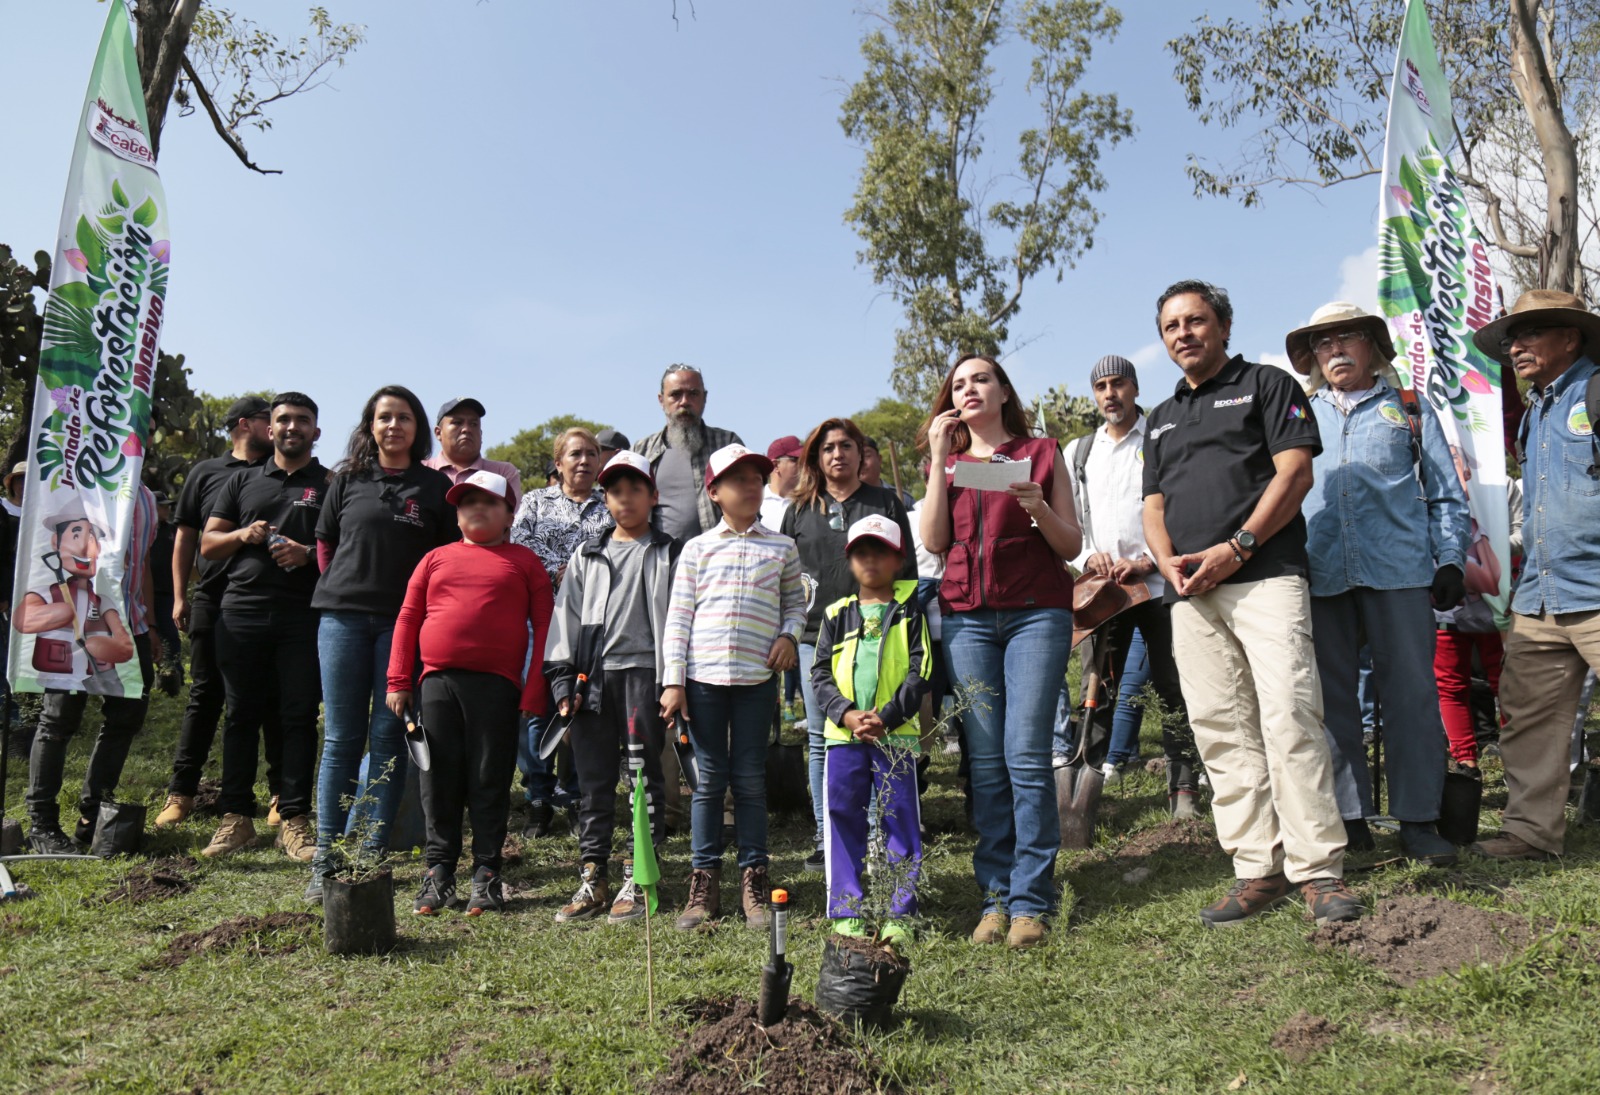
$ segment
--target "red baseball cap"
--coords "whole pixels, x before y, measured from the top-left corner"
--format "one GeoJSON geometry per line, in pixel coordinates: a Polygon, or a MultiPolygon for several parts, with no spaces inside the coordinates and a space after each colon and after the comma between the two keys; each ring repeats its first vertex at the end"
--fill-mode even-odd
{"type": "Polygon", "coordinates": [[[739,444],[734,444],[723,447],[712,454],[708,462],[705,477],[705,485],[708,490],[717,479],[738,464],[747,463],[758,468],[763,476],[769,476],[775,467],[772,460],[739,444]]]}
{"type": "Polygon", "coordinates": [[[804,443],[797,436],[789,435],[773,441],[769,446],[766,454],[769,460],[776,462],[779,458],[801,458],[804,450],[804,443]]]}

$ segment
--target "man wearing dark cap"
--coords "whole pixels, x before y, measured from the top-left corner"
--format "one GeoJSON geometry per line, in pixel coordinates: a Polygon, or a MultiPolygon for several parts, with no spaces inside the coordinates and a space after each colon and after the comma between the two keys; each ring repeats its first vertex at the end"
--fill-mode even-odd
{"type": "MultiPolygon", "coordinates": [[[[1163,726],[1163,745],[1167,760],[1169,810],[1178,818],[1196,817],[1198,784],[1197,758],[1183,703],[1180,680],[1172,649],[1171,607],[1162,601],[1167,587],[1147,546],[1143,524],[1143,479],[1146,420],[1136,402],[1140,390],[1135,366],[1125,358],[1108,354],[1091,368],[1090,384],[1104,423],[1094,433],[1075,439],[1066,446],[1065,461],[1073,475],[1073,499],[1084,538],[1085,574],[1104,576],[1121,585],[1144,584],[1150,599],[1113,617],[1094,637],[1100,653],[1109,652],[1113,680],[1121,678],[1135,630],[1142,637],[1150,667],[1150,680],[1168,713],[1163,726]]],[[[1118,766],[1135,758],[1138,744],[1111,739],[1103,765],[1108,783],[1118,778],[1118,766]]],[[[1095,710],[1096,737],[1110,737],[1116,707],[1108,703],[1095,710]]],[[[1060,725],[1054,750],[1059,763],[1068,750],[1060,725]]]]}
{"type": "MultiPolygon", "coordinates": [[[[176,527],[171,557],[172,619],[191,639],[190,692],[180,731],[166,803],[155,822],[157,828],[168,828],[184,820],[192,810],[203,768],[212,745],[225,700],[215,644],[215,628],[222,594],[227,582],[227,564],[198,559],[201,531],[222,488],[238,471],[261,464],[271,455],[268,400],[254,395],[237,398],[224,415],[232,450],[227,455],[198,462],[185,476],[173,516],[176,527]],[[190,583],[199,562],[198,580],[191,595],[190,583]]],[[[275,714],[264,727],[269,790],[277,797],[281,743],[275,714]]]]}
{"type": "Polygon", "coordinates": [[[473,397],[455,397],[442,404],[436,416],[435,435],[440,445],[439,454],[423,461],[425,466],[444,472],[454,485],[463,482],[476,470],[487,470],[506,478],[519,501],[522,492],[520,473],[515,466],[507,462],[484,459],[482,452],[482,419],[486,412],[482,403],[473,397]]]}
{"type": "Polygon", "coordinates": [[[870,435],[863,438],[860,475],[862,482],[872,486],[892,490],[901,500],[908,510],[915,504],[915,499],[908,491],[884,484],[882,476],[882,458],[880,446],[876,439],[870,435]]]}
{"type": "Polygon", "coordinates": [[[1508,793],[1501,834],[1472,845],[1473,852],[1496,859],[1543,859],[1563,853],[1569,791],[1568,738],[1587,669],[1600,669],[1600,444],[1593,427],[1600,414],[1600,318],[1575,295],[1552,290],[1531,290],[1520,297],[1507,315],[1480,328],[1473,337],[1477,348],[1531,383],[1529,402],[1518,433],[1517,454],[1522,466],[1525,562],[1511,599],[1511,627],[1506,639],[1500,694],[1506,722],[1500,742],[1508,793]]]}
{"type": "Polygon", "coordinates": [[[790,503],[790,498],[799,476],[801,458],[803,451],[803,442],[793,434],[772,441],[768,448],[767,457],[774,464],[764,492],[759,519],[769,529],[776,530],[780,528],[783,513],[790,503]]]}
{"type": "Polygon", "coordinates": [[[599,431],[596,435],[596,439],[599,449],[599,466],[603,469],[617,452],[631,449],[631,442],[622,432],[613,428],[606,428],[599,431]]]}

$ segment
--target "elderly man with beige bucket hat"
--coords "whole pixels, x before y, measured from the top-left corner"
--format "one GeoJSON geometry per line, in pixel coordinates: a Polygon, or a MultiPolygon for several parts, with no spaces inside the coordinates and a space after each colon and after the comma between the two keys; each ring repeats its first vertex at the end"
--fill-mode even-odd
{"type": "Polygon", "coordinates": [[[1587,667],[1600,668],[1600,450],[1593,424],[1600,407],[1600,319],[1576,295],[1549,290],[1524,292],[1507,315],[1481,328],[1473,337],[1477,347],[1531,383],[1529,405],[1519,429],[1517,450],[1522,472],[1524,569],[1513,593],[1500,696],[1507,723],[1500,738],[1508,795],[1501,834],[1473,845],[1472,851],[1496,859],[1540,859],[1563,853],[1569,783],[1567,740],[1587,667]]]}
{"type": "Polygon", "coordinates": [[[1366,832],[1365,818],[1377,813],[1367,766],[1357,688],[1359,649],[1368,645],[1385,718],[1390,814],[1399,821],[1401,850],[1411,859],[1435,865],[1455,862],[1455,848],[1437,832],[1448,756],[1433,667],[1435,642],[1434,608],[1449,609],[1462,600],[1469,517],[1463,486],[1455,473],[1444,432],[1433,413],[1408,414],[1391,364],[1395,350],[1385,321],[1352,304],[1337,301],[1319,308],[1307,324],[1286,336],[1286,349],[1296,371],[1312,379],[1311,405],[1324,445],[1313,461],[1315,484],[1301,505],[1307,522],[1313,640],[1323,693],[1325,725],[1336,750],[1336,773],[1354,783],[1355,801],[1340,801],[1353,844],[1366,832]]]}

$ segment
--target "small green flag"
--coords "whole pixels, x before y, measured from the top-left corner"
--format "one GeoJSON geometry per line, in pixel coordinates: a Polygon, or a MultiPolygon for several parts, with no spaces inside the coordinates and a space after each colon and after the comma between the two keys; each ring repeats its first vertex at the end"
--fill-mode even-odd
{"type": "Polygon", "coordinates": [[[644,889],[647,895],[648,911],[652,914],[657,911],[656,885],[661,877],[655,853],[652,828],[646,801],[644,773],[638,772],[636,779],[633,797],[633,881],[644,889]]]}

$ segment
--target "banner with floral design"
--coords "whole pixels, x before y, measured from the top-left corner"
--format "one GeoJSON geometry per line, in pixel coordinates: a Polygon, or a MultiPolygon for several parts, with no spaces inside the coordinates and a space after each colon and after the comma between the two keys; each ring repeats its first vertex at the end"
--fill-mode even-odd
{"type": "Polygon", "coordinates": [[[142,683],[129,625],[124,570],[151,411],[151,393],[163,323],[170,254],[166,202],[149,141],[142,87],[124,0],[112,0],[91,75],[71,163],[43,328],[13,586],[8,674],[13,687],[28,692],[51,688],[136,698],[142,683]]]}
{"type": "Polygon", "coordinates": [[[1425,7],[1421,0],[1408,0],[1391,91],[1380,206],[1379,302],[1394,337],[1399,374],[1440,421],[1467,492],[1473,522],[1466,577],[1468,590],[1489,605],[1499,626],[1505,627],[1510,577],[1508,487],[1501,414],[1501,366],[1474,346],[1471,336],[1498,314],[1498,297],[1486,247],[1448,154],[1456,138],[1448,80],[1441,70],[1425,7]]]}

